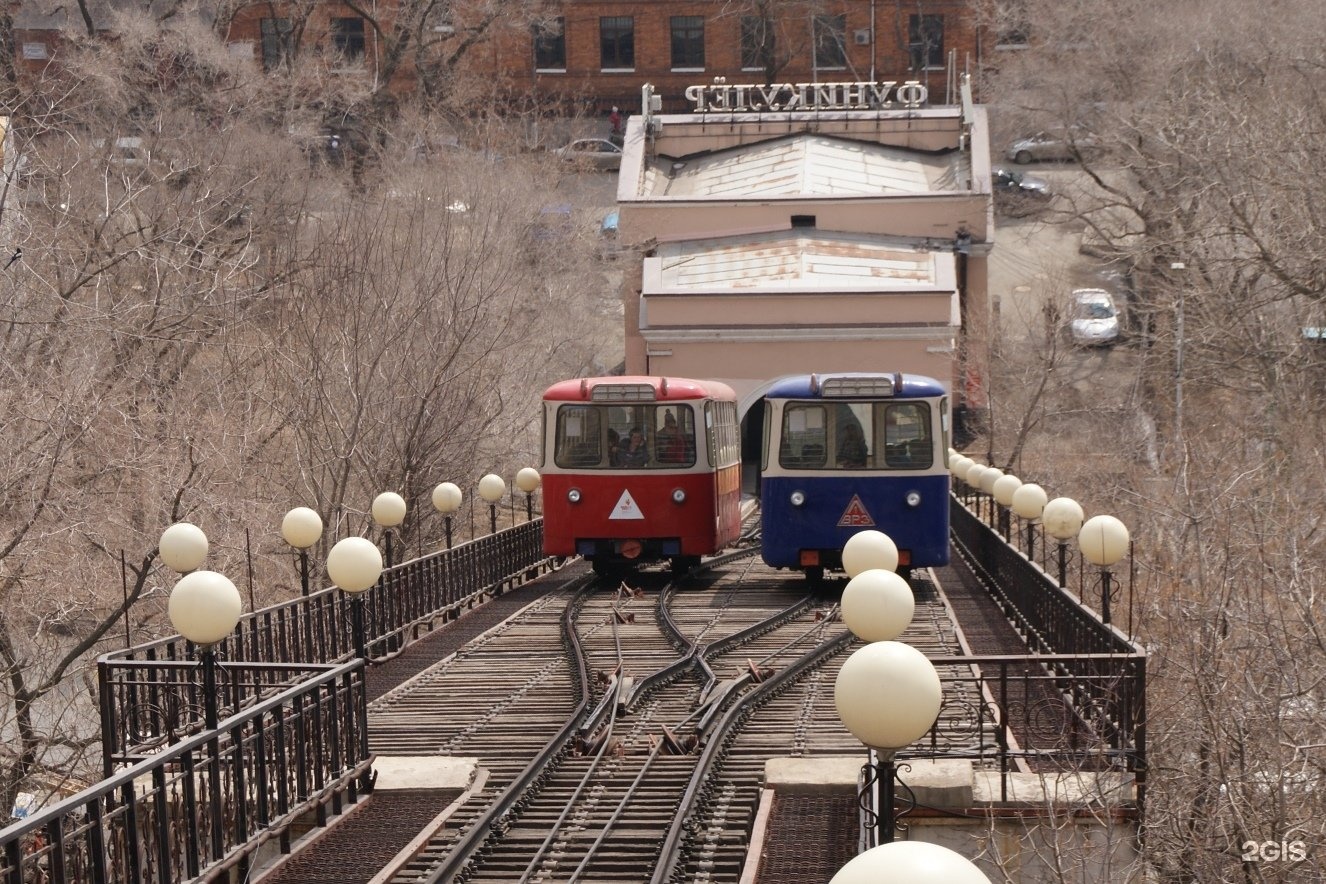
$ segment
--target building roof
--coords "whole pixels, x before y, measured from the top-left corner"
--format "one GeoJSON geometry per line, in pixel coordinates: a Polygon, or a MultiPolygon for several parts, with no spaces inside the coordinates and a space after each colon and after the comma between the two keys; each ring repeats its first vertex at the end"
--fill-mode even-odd
{"type": "Polygon", "coordinates": [[[745,199],[806,194],[841,196],[871,196],[891,194],[924,194],[936,191],[957,191],[965,177],[958,172],[968,161],[964,153],[956,150],[933,154],[840,137],[804,133],[685,158],[659,156],[649,159],[641,192],[642,197],[741,197],[745,199]]]}
{"type": "Polygon", "coordinates": [[[932,291],[941,287],[951,287],[952,254],[931,251],[913,242],[884,240],[875,235],[800,229],[659,244],[662,290],[690,289],[707,291],[745,289],[812,288],[828,291],[849,289],[883,291],[914,290],[932,291]]]}

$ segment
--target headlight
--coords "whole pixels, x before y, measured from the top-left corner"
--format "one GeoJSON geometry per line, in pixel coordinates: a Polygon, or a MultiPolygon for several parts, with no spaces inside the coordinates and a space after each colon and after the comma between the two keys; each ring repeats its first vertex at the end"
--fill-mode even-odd
{"type": "Polygon", "coordinates": [[[686,494],[684,490],[679,487],[672,492],[672,500],[677,504],[682,504],[686,499],[686,494]]]}
{"type": "Polygon", "coordinates": [[[913,490],[908,492],[905,497],[907,505],[914,508],[919,506],[921,502],[921,496],[919,492],[913,490]]]}
{"type": "Polygon", "coordinates": [[[567,498],[570,503],[575,504],[580,502],[581,498],[581,493],[579,489],[572,488],[567,493],[567,498]]]}
{"type": "Polygon", "coordinates": [[[793,506],[799,507],[803,505],[806,498],[803,492],[798,490],[791,493],[789,498],[790,502],[793,506]]]}

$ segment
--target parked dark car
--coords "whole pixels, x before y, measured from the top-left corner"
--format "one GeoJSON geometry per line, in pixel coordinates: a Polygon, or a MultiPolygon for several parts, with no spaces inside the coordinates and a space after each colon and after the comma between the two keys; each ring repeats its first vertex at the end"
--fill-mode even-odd
{"type": "Polygon", "coordinates": [[[1004,167],[993,167],[991,171],[991,184],[997,210],[1010,214],[1025,214],[1036,210],[1046,204],[1054,197],[1047,180],[1004,167]]]}

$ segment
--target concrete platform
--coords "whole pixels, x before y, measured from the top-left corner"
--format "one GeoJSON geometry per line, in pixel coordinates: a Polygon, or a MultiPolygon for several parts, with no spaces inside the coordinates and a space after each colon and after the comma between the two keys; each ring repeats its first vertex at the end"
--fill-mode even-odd
{"type": "Polygon", "coordinates": [[[464,790],[472,784],[478,767],[478,757],[408,756],[379,756],[374,761],[373,768],[378,773],[374,792],[446,789],[464,790]]]}

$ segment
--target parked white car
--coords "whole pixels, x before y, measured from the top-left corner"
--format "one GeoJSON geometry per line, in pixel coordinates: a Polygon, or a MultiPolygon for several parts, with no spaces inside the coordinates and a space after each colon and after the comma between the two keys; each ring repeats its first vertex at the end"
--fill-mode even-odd
{"type": "Polygon", "coordinates": [[[1073,343],[1084,346],[1108,346],[1117,341],[1120,334],[1119,312],[1110,293],[1099,288],[1075,289],[1071,296],[1069,331],[1073,343]]]}
{"type": "Polygon", "coordinates": [[[610,171],[619,169],[623,152],[621,148],[610,140],[602,138],[582,138],[555,150],[555,154],[565,160],[578,163],[594,169],[610,171]]]}

